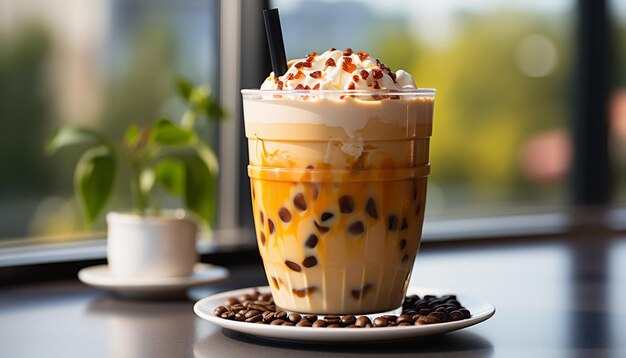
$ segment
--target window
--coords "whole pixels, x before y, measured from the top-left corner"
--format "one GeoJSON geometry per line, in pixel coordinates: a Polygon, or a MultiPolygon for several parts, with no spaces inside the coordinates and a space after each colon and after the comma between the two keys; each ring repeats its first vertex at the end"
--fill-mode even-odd
{"type": "MultiPolygon", "coordinates": [[[[0,159],[3,168],[0,177],[0,238],[48,237],[52,240],[66,240],[74,234],[82,235],[85,229],[72,192],[72,167],[81,149],[67,150],[48,158],[43,151],[46,139],[60,124],[71,123],[103,129],[111,137],[118,138],[129,123],[150,123],[163,113],[178,119],[182,113],[182,104],[176,100],[172,85],[176,75],[183,75],[198,84],[217,85],[219,8],[216,0],[151,1],[105,0],[86,2],[78,0],[55,2],[32,0],[6,0],[0,3],[0,159]]],[[[120,179],[110,206],[116,208],[129,208],[128,192],[120,179]]],[[[206,138],[217,149],[217,128],[203,128],[206,138]]],[[[103,230],[102,219],[94,229],[103,230]]]]}

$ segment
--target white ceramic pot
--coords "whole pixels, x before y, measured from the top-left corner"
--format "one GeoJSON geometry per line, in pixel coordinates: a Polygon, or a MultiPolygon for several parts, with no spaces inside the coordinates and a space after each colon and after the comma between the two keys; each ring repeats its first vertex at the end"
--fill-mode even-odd
{"type": "Polygon", "coordinates": [[[172,215],[154,216],[141,216],[130,214],[111,212],[106,217],[108,226],[107,255],[109,268],[112,274],[119,277],[140,278],[184,277],[192,274],[193,267],[197,260],[196,243],[197,227],[195,223],[187,219],[179,219],[172,215]]]}

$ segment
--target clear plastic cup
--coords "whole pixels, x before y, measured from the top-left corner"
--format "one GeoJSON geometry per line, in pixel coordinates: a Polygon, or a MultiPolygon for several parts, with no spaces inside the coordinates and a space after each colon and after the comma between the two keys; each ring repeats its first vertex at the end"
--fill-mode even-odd
{"type": "Polygon", "coordinates": [[[280,308],[303,313],[330,314],[364,314],[389,311],[401,306],[421,239],[427,178],[430,168],[428,160],[428,144],[432,129],[434,90],[388,91],[270,91],[244,90],[244,117],[250,153],[249,171],[257,240],[274,299],[280,308]]]}

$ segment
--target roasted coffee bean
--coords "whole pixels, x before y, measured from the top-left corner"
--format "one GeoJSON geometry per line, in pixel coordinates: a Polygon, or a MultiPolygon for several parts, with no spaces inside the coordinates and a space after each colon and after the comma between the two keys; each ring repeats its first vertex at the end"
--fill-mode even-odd
{"type": "Polygon", "coordinates": [[[429,323],[422,317],[422,318],[415,320],[414,325],[425,325],[429,323]]]}
{"type": "Polygon", "coordinates": [[[440,319],[434,316],[429,315],[427,316],[422,317],[418,320],[423,320],[428,324],[439,323],[443,322],[440,319]]]}
{"type": "Polygon", "coordinates": [[[304,318],[302,319],[309,321],[311,323],[315,322],[318,318],[316,315],[307,315],[302,317],[304,318]]]}
{"type": "Polygon", "coordinates": [[[431,305],[433,307],[443,304],[443,301],[439,300],[440,299],[436,299],[434,300],[433,300],[429,302],[431,305]]]}
{"type": "Polygon", "coordinates": [[[448,316],[446,312],[432,312],[427,316],[432,317],[434,317],[438,319],[442,322],[448,321],[447,320],[447,316],[448,316]]]}
{"type": "Polygon", "coordinates": [[[354,211],[355,205],[354,200],[351,196],[345,195],[340,197],[338,201],[340,209],[340,212],[344,214],[350,214],[354,211]]]}
{"type": "Polygon", "coordinates": [[[231,306],[239,303],[239,300],[236,298],[232,297],[227,299],[224,304],[226,306],[231,306]]]}
{"type": "Polygon", "coordinates": [[[401,231],[403,231],[407,230],[408,226],[408,222],[407,222],[406,218],[403,218],[402,224],[401,227],[401,231]]]}
{"type": "Polygon", "coordinates": [[[287,319],[288,314],[287,313],[287,312],[282,310],[280,311],[275,312],[275,315],[276,319],[280,319],[284,320],[287,319]]]}
{"type": "Polygon", "coordinates": [[[352,324],[354,325],[349,325],[344,328],[364,328],[360,326],[359,326],[352,324]]]}
{"type": "Polygon", "coordinates": [[[256,309],[252,309],[245,313],[245,317],[248,318],[261,314],[261,311],[260,311],[256,309]]]}
{"type": "Polygon", "coordinates": [[[274,320],[269,324],[272,325],[282,325],[286,322],[284,320],[280,319],[276,319],[274,320]]]}
{"type": "Polygon", "coordinates": [[[331,324],[325,327],[328,328],[342,328],[342,326],[340,324],[334,323],[332,324],[331,324]]]}
{"type": "Polygon", "coordinates": [[[388,322],[387,318],[381,316],[374,319],[373,323],[374,327],[387,327],[389,324],[389,320],[388,322]]]}
{"type": "Polygon", "coordinates": [[[354,325],[356,322],[356,317],[352,315],[346,315],[341,317],[341,324],[345,326],[354,325]]]}
{"type": "Polygon", "coordinates": [[[237,321],[243,322],[247,319],[243,316],[245,315],[235,315],[235,318],[233,318],[237,321]]]}
{"type": "Polygon", "coordinates": [[[395,315],[383,315],[382,317],[386,318],[390,323],[392,322],[396,322],[396,321],[398,317],[395,315]]]}
{"type": "Polygon", "coordinates": [[[235,305],[230,306],[230,310],[234,312],[235,313],[239,312],[239,311],[244,309],[243,305],[239,304],[235,304],[235,305]]]}
{"type": "Polygon", "coordinates": [[[307,204],[305,200],[304,196],[302,193],[299,193],[294,197],[293,202],[295,207],[301,211],[306,211],[307,209],[307,204]]]}
{"type": "Polygon", "coordinates": [[[282,221],[285,223],[286,223],[290,222],[292,218],[292,214],[291,213],[287,208],[281,207],[278,213],[281,220],[282,221]]]}
{"type": "Polygon", "coordinates": [[[428,308],[429,306],[428,302],[423,300],[420,300],[416,302],[414,306],[414,309],[418,310],[428,308]]]}
{"type": "Polygon", "coordinates": [[[429,301],[436,299],[437,297],[433,295],[425,295],[423,298],[424,300],[429,301]]]}
{"type": "Polygon", "coordinates": [[[446,302],[446,303],[454,306],[458,308],[462,307],[461,306],[460,302],[456,300],[449,300],[447,301],[446,302]]]}
{"type": "Polygon", "coordinates": [[[275,312],[267,311],[262,313],[263,320],[267,323],[268,323],[275,319],[275,312]]]}
{"type": "Polygon", "coordinates": [[[274,233],[275,229],[275,227],[274,222],[270,219],[268,217],[268,226],[270,235],[274,233]]]}
{"type": "Polygon", "coordinates": [[[259,298],[261,301],[265,301],[270,302],[268,301],[273,301],[273,298],[271,294],[270,293],[266,293],[259,296],[259,298]]]}
{"type": "Polygon", "coordinates": [[[312,327],[312,323],[307,320],[303,320],[305,319],[301,320],[295,325],[298,327],[312,327]]]}
{"type": "Polygon", "coordinates": [[[417,314],[415,314],[410,317],[415,321],[421,318],[422,317],[424,316],[417,314]]]}
{"type": "Polygon", "coordinates": [[[303,266],[306,268],[310,268],[316,266],[318,262],[315,256],[308,256],[303,260],[302,265],[303,266]]]}
{"type": "Polygon", "coordinates": [[[319,232],[323,234],[323,233],[327,233],[330,229],[329,227],[323,226],[317,223],[317,221],[314,221],[314,224],[316,228],[318,231],[319,232]]]}
{"type": "Polygon", "coordinates": [[[263,320],[263,317],[259,314],[257,314],[257,315],[245,318],[245,322],[254,323],[258,322],[263,320]]]}
{"type": "Polygon", "coordinates": [[[438,306],[438,307],[435,308],[435,312],[439,312],[448,313],[448,309],[447,308],[438,306]]]}
{"type": "Polygon", "coordinates": [[[417,312],[421,315],[424,315],[425,316],[431,313],[433,311],[430,309],[421,309],[417,312]]]}
{"type": "Polygon", "coordinates": [[[258,296],[258,294],[244,294],[239,297],[239,302],[242,303],[242,302],[247,300],[252,301],[256,300],[256,299],[258,296]]]}
{"type": "Polygon", "coordinates": [[[300,314],[293,312],[295,313],[290,313],[288,316],[289,321],[294,323],[298,323],[302,318],[300,314]]]}
{"type": "Polygon", "coordinates": [[[352,223],[348,228],[348,232],[353,235],[358,235],[362,234],[365,230],[365,228],[362,222],[360,221],[359,221],[352,223]]]}
{"type": "Polygon", "coordinates": [[[393,232],[397,230],[398,223],[398,219],[396,215],[390,215],[388,218],[388,230],[391,232],[393,232]]]}
{"type": "Polygon", "coordinates": [[[469,310],[462,308],[463,309],[459,309],[459,313],[460,311],[463,315],[463,318],[466,319],[470,318],[471,316],[471,314],[469,310]]]}
{"type": "Polygon", "coordinates": [[[295,326],[295,324],[291,322],[286,322],[281,325],[283,326],[293,326],[291,327],[295,326]]]}
{"type": "Polygon", "coordinates": [[[296,263],[292,261],[286,260],[285,263],[286,266],[290,268],[290,269],[294,271],[299,272],[301,271],[301,267],[296,263]]]}
{"type": "Polygon", "coordinates": [[[253,303],[248,305],[248,309],[253,310],[263,311],[267,311],[268,309],[268,307],[267,306],[253,303]]]}
{"type": "Polygon", "coordinates": [[[327,326],[327,322],[326,322],[322,320],[316,320],[312,325],[312,327],[317,328],[322,328],[327,326]]]}
{"type": "Polygon", "coordinates": [[[323,317],[323,320],[328,323],[336,323],[340,322],[340,317],[338,316],[332,315],[328,315],[323,317]]]}
{"type": "Polygon", "coordinates": [[[305,245],[309,248],[315,248],[317,245],[319,241],[319,240],[316,234],[311,234],[307,239],[305,243],[305,245]]]}
{"type": "Polygon", "coordinates": [[[220,317],[226,319],[234,319],[235,315],[235,313],[230,311],[228,311],[221,314],[220,317]]]}
{"type": "Polygon", "coordinates": [[[260,324],[264,325],[268,324],[266,323],[262,320],[254,322],[256,324],[260,324]]]}
{"type": "Polygon", "coordinates": [[[412,315],[417,314],[417,311],[416,311],[412,309],[406,309],[408,310],[404,310],[404,313],[408,314],[412,316],[412,315]]]}
{"type": "Polygon", "coordinates": [[[330,212],[323,212],[321,216],[321,221],[323,222],[332,219],[334,216],[334,214],[330,212]]]}
{"type": "Polygon", "coordinates": [[[370,217],[374,219],[378,219],[378,216],[376,204],[373,198],[369,198],[367,201],[366,206],[366,212],[370,217]]]}
{"type": "Polygon", "coordinates": [[[413,325],[412,321],[406,321],[398,323],[398,326],[409,326],[413,325]]]}
{"type": "Polygon", "coordinates": [[[406,313],[403,313],[398,317],[396,321],[398,324],[404,322],[410,322],[411,324],[415,321],[411,318],[411,315],[406,313]]]}
{"type": "Polygon", "coordinates": [[[457,310],[456,310],[449,313],[449,320],[451,321],[455,321],[462,320],[464,317],[463,313],[457,310]]]}
{"type": "Polygon", "coordinates": [[[401,239],[399,243],[399,248],[400,250],[404,250],[406,248],[407,244],[407,240],[405,239],[401,239]]]}
{"type": "Polygon", "coordinates": [[[228,311],[228,308],[227,308],[223,306],[219,306],[215,308],[214,313],[215,316],[219,316],[224,313],[228,311]]]}
{"type": "Polygon", "coordinates": [[[359,316],[356,320],[355,325],[362,327],[364,327],[368,324],[371,324],[371,320],[366,316],[359,316]]]}
{"type": "Polygon", "coordinates": [[[457,301],[457,299],[456,295],[445,295],[441,297],[441,300],[446,302],[451,301],[457,301]]]}

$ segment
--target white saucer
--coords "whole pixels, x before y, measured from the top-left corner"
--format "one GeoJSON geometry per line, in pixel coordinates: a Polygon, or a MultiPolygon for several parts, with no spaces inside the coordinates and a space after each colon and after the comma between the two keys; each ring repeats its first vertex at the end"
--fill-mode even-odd
{"type": "MultiPolygon", "coordinates": [[[[317,343],[334,343],[381,342],[411,340],[417,338],[449,332],[468,327],[487,320],[495,314],[495,307],[487,302],[461,294],[456,294],[459,300],[472,314],[471,318],[458,321],[426,325],[384,328],[351,329],[345,328],[341,329],[323,328],[274,326],[248,323],[223,319],[215,316],[213,312],[216,307],[222,305],[227,298],[253,292],[253,288],[246,288],[213,295],[205,298],[197,302],[194,307],[195,313],[202,318],[221,327],[242,333],[275,340],[317,343]]],[[[424,288],[416,288],[408,290],[407,295],[416,294],[422,296],[428,294],[439,295],[450,294],[448,290],[424,288]]],[[[271,291],[267,287],[256,287],[260,292],[265,293],[271,291]]]]}
{"type": "Polygon", "coordinates": [[[131,297],[138,297],[161,298],[179,296],[189,288],[215,282],[229,277],[229,271],[225,268],[209,264],[201,263],[194,264],[194,270],[192,275],[187,277],[155,278],[132,278],[116,277],[111,274],[107,265],[101,265],[85,268],[79,271],[78,276],[79,280],[86,284],[96,287],[111,290],[121,295],[131,297]]]}

